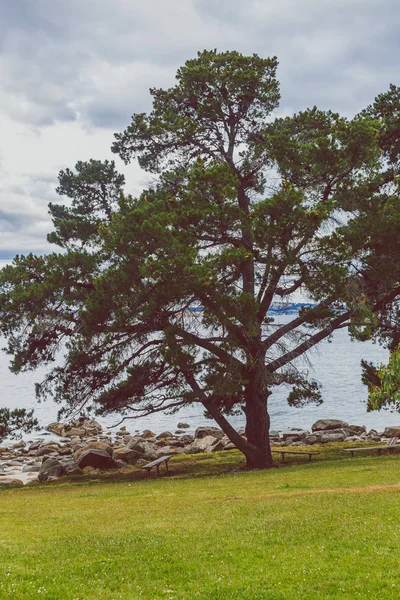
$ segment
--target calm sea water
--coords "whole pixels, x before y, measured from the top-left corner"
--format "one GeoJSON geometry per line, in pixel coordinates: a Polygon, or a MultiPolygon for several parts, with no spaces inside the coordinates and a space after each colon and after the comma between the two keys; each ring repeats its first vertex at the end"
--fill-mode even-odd
{"type": "MultiPolygon", "coordinates": [[[[367,392],[360,379],[361,370],[360,363],[362,358],[379,362],[386,359],[387,353],[380,347],[369,342],[362,343],[352,342],[344,329],[334,333],[332,342],[322,342],[309,356],[313,367],[309,367],[310,375],[322,383],[324,403],[320,406],[311,405],[302,409],[290,408],[286,401],[288,390],[282,387],[276,388],[269,401],[272,428],[282,430],[292,427],[310,428],[313,423],[320,418],[341,418],[353,424],[365,425],[380,430],[389,425],[400,425],[400,415],[385,411],[378,413],[366,413],[366,403],[367,392]]],[[[37,405],[34,392],[34,382],[40,380],[43,371],[13,375],[8,368],[9,357],[1,351],[0,356],[0,407],[19,408],[34,408],[37,417],[43,427],[56,419],[58,406],[50,400],[37,405]]],[[[179,421],[187,422],[193,430],[201,424],[215,424],[204,417],[202,407],[196,406],[186,407],[175,415],[159,414],[144,418],[125,421],[128,431],[142,430],[148,428],[157,433],[166,430],[174,431],[179,421]]],[[[120,419],[116,416],[98,420],[107,428],[117,423],[120,419]]],[[[239,427],[244,425],[244,417],[231,418],[232,423],[239,427]]]]}

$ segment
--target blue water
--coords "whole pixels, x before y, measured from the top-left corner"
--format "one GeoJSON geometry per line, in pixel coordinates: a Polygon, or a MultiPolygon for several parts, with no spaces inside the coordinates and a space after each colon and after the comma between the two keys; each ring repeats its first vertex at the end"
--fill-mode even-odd
{"type": "MultiPolygon", "coordinates": [[[[281,387],[276,388],[269,400],[269,409],[271,416],[271,425],[273,429],[283,430],[289,427],[303,427],[309,429],[314,422],[321,418],[341,418],[353,424],[364,425],[382,430],[387,425],[400,425],[400,415],[387,412],[373,413],[366,413],[366,403],[367,392],[360,379],[361,372],[360,363],[362,358],[379,362],[386,360],[387,354],[381,347],[370,342],[352,342],[345,330],[338,330],[334,335],[331,343],[324,341],[308,356],[313,366],[308,368],[311,376],[321,382],[324,402],[321,406],[310,405],[302,409],[289,407],[286,400],[289,389],[281,387]]],[[[58,407],[50,400],[41,404],[36,403],[34,392],[34,382],[40,380],[44,371],[14,375],[8,371],[8,356],[0,352],[0,406],[12,408],[21,407],[34,408],[37,417],[43,426],[56,419],[58,407]]],[[[175,415],[159,414],[140,419],[128,420],[125,424],[129,431],[141,430],[148,428],[157,433],[166,430],[175,431],[178,421],[185,421],[191,426],[190,431],[202,424],[214,424],[204,417],[202,405],[194,405],[183,409],[175,415]]],[[[105,419],[99,419],[106,428],[117,423],[120,419],[116,416],[105,419]]],[[[235,417],[230,420],[237,427],[244,426],[244,417],[235,417]]]]}

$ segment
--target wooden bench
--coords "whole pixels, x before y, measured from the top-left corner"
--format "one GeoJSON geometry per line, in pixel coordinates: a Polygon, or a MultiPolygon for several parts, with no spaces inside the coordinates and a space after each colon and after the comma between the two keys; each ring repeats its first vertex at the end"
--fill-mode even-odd
{"type": "Polygon", "coordinates": [[[282,463],[286,462],[284,461],[285,454],[293,454],[308,455],[310,462],[312,459],[312,455],[316,455],[321,453],[317,451],[307,451],[287,450],[271,450],[272,453],[280,453],[282,456],[282,463]]]}
{"type": "Polygon", "coordinates": [[[375,450],[378,452],[378,456],[380,456],[383,450],[388,450],[391,454],[396,448],[400,448],[400,444],[398,444],[398,436],[392,437],[386,445],[378,446],[374,446],[372,447],[368,446],[357,448],[347,448],[342,450],[345,452],[350,452],[353,459],[354,457],[354,453],[362,451],[375,450]]]}
{"type": "Polygon", "coordinates": [[[153,467],[156,467],[157,471],[157,475],[159,475],[160,474],[159,467],[164,461],[166,468],[166,472],[169,473],[168,466],[168,462],[172,456],[173,455],[167,455],[159,458],[147,464],[142,466],[141,468],[146,470],[149,476],[150,476],[150,472],[153,467]]]}

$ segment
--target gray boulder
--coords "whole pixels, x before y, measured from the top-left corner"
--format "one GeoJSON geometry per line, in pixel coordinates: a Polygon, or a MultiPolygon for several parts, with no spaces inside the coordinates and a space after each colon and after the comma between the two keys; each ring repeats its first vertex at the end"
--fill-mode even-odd
{"type": "Polygon", "coordinates": [[[169,431],[165,431],[156,436],[157,441],[158,440],[167,438],[171,438],[173,437],[173,433],[169,431]]]}
{"type": "Polygon", "coordinates": [[[169,445],[174,447],[181,448],[185,446],[185,442],[183,440],[179,439],[172,439],[168,440],[168,442],[169,445]]]}
{"type": "Polygon", "coordinates": [[[56,422],[53,422],[48,425],[47,429],[52,432],[58,435],[62,436],[63,434],[64,428],[64,424],[56,422]]]}
{"type": "Polygon", "coordinates": [[[290,446],[295,444],[298,443],[298,440],[294,440],[293,438],[288,438],[282,442],[286,446],[290,446]]]}
{"type": "Polygon", "coordinates": [[[142,438],[145,439],[154,438],[156,434],[150,430],[146,429],[146,431],[145,429],[141,435],[142,438]]]}
{"type": "Polygon", "coordinates": [[[128,442],[126,445],[126,447],[133,449],[137,448],[135,447],[147,443],[139,436],[133,436],[128,442]]]}
{"type": "Polygon", "coordinates": [[[225,450],[226,446],[229,444],[229,440],[223,438],[214,443],[214,444],[211,449],[212,452],[216,452],[225,450]]]}
{"type": "Polygon", "coordinates": [[[107,451],[96,448],[88,448],[83,451],[80,455],[76,461],[77,466],[83,469],[88,466],[95,468],[102,469],[100,470],[117,468],[117,464],[115,460],[111,457],[107,451]]]}
{"type": "Polygon", "coordinates": [[[58,449],[58,454],[62,456],[68,456],[72,454],[73,452],[71,448],[69,447],[62,447],[58,449]]]}
{"type": "Polygon", "coordinates": [[[41,467],[41,465],[37,465],[25,465],[22,470],[22,472],[39,472],[41,467]]]}
{"type": "Polygon", "coordinates": [[[85,437],[86,435],[86,431],[84,428],[78,427],[73,427],[66,432],[65,433],[66,435],[70,435],[72,437],[85,437]]]}
{"type": "Polygon", "coordinates": [[[37,443],[33,443],[29,445],[29,451],[33,451],[38,449],[40,447],[40,443],[36,442],[37,443]]]}
{"type": "Polygon", "coordinates": [[[291,442],[296,442],[304,440],[309,434],[309,432],[305,430],[299,430],[301,429],[297,430],[290,430],[282,433],[282,437],[285,442],[288,440],[291,442]]]}
{"type": "Polygon", "coordinates": [[[135,450],[140,454],[142,458],[145,458],[149,460],[155,460],[158,456],[157,452],[153,445],[147,442],[140,438],[134,438],[128,443],[127,448],[135,450]]]}
{"type": "Polygon", "coordinates": [[[172,440],[172,438],[160,438],[162,439],[157,439],[154,444],[155,447],[161,447],[170,445],[170,443],[172,440]]]}
{"type": "Polygon", "coordinates": [[[361,435],[361,434],[366,432],[366,428],[365,426],[353,425],[349,425],[348,429],[349,427],[350,431],[351,429],[352,435],[361,435]]]}
{"type": "Polygon", "coordinates": [[[69,463],[65,468],[65,475],[70,475],[68,476],[77,475],[82,475],[83,473],[82,469],[76,465],[72,463],[69,463]]]}
{"type": "Polygon", "coordinates": [[[142,457],[143,453],[139,452],[138,450],[127,447],[121,447],[123,448],[114,449],[113,455],[113,459],[117,461],[122,461],[125,463],[134,464],[137,460],[137,459],[142,457]]]}
{"type": "Polygon", "coordinates": [[[321,438],[321,442],[323,443],[342,442],[345,440],[346,436],[344,433],[332,433],[326,432],[328,433],[323,434],[321,438]]]}
{"type": "Polygon", "coordinates": [[[321,419],[312,425],[312,432],[319,431],[325,431],[337,429],[342,428],[348,428],[349,424],[341,420],[335,419],[321,419]]]}
{"type": "Polygon", "coordinates": [[[207,436],[211,436],[215,438],[220,439],[224,437],[224,433],[221,429],[213,427],[200,427],[196,429],[195,434],[195,439],[201,439],[206,437],[207,436]]]}
{"type": "Polygon", "coordinates": [[[231,443],[233,442],[228,442],[224,448],[225,451],[229,450],[233,450],[237,449],[235,445],[235,444],[231,443]]]}
{"type": "Polygon", "coordinates": [[[54,479],[58,478],[64,474],[65,467],[55,458],[47,458],[46,462],[42,462],[41,466],[39,471],[38,478],[40,482],[45,482],[51,480],[49,479],[54,479]]]}
{"type": "Polygon", "coordinates": [[[212,452],[214,445],[218,442],[218,438],[209,435],[201,438],[196,438],[190,448],[190,453],[212,452]]]}
{"type": "Polygon", "coordinates": [[[188,445],[194,442],[194,436],[189,434],[185,434],[180,437],[180,441],[184,443],[184,445],[188,445]]]}
{"type": "Polygon", "coordinates": [[[22,486],[23,484],[23,482],[21,480],[12,478],[8,478],[6,479],[0,479],[0,487],[7,487],[22,486]]]}
{"type": "Polygon", "coordinates": [[[74,446],[74,459],[75,463],[78,463],[79,457],[85,452],[90,449],[97,449],[105,452],[112,457],[113,453],[113,449],[111,445],[103,442],[90,442],[82,447],[80,447],[75,450],[76,446],[74,446]]]}
{"type": "Polygon", "coordinates": [[[87,437],[100,434],[102,433],[102,428],[99,424],[94,421],[88,420],[83,418],[79,418],[71,423],[52,423],[48,425],[47,429],[52,432],[63,437],[73,437],[77,436],[82,437],[87,437]]]}
{"type": "Polygon", "coordinates": [[[58,454],[58,447],[57,449],[50,447],[41,447],[36,451],[34,455],[37,457],[39,457],[47,455],[53,455],[58,454]]]}
{"type": "Polygon", "coordinates": [[[321,435],[319,436],[326,435],[331,435],[338,434],[343,435],[346,437],[345,438],[355,434],[354,433],[350,428],[337,428],[333,429],[313,432],[313,435],[321,435]]]}
{"type": "Polygon", "coordinates": [[[161,458],[163,456],[176,454],[177,453],[177,449],[169,446],[164,446],[166,447],[158,448],[156,451],[157,458],[161,458]]]}
{"type": "Polygon", "coordinates": [[[26,443],[24,440],[20,440],[20,441],[14,444],[13,444],[12,448],[15,449],[20,449],[25,448],[27,444],[26,443]]]}
{"type": "Polygon", "coordinates": [[[270,438],[270,444],[273,445],[277,445],[275,444],[280,443],[282,442],[281,438],[273,437],[274,438],[270,438]]]}
{"type": "Polygon", "coordinates": [[[304,439],[304,444],[309,445],[313,445],[319,443],[321,439],[321,436],[317,435],[307,435],[304,439]]]}
{"type": "Polygon", "coordinates": [[[390,427],[386,427],[384,431],[384,436],[387,437],[394,437],[399,436],[400,438],[400,426],[392,426],[390,427]]]}

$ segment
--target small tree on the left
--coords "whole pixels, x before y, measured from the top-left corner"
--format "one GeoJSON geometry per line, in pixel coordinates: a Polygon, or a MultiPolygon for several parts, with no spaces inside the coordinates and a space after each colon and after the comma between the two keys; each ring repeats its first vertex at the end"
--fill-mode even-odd
{"type": "Polygon", "coordinates": [[[28,411],[25,409],[16,409],[12,410],[5,408],[0,408],[0,442],[1,442],[8,437],[15,439],[20,437],[22,432],[29,433],[38,428],[38,421],[33,416],[33,410],[28,411]]]}

